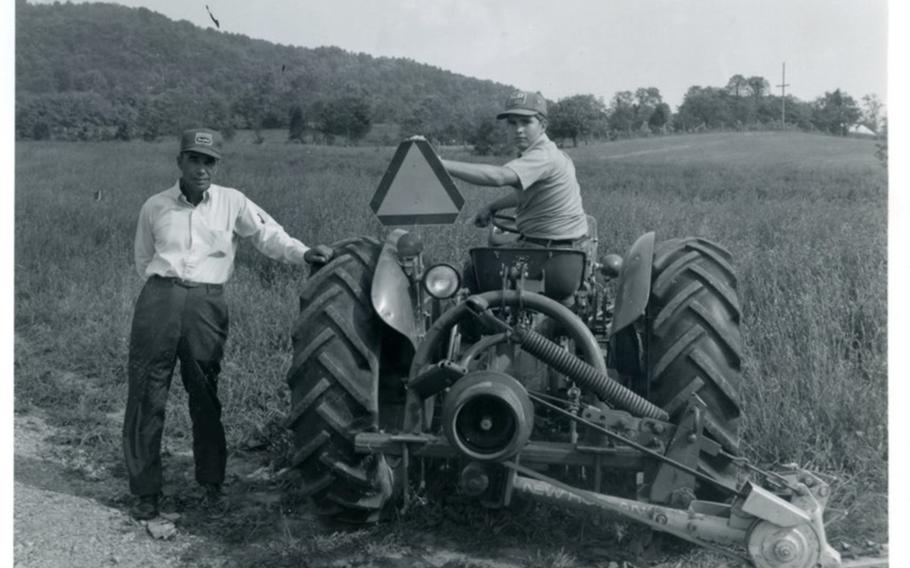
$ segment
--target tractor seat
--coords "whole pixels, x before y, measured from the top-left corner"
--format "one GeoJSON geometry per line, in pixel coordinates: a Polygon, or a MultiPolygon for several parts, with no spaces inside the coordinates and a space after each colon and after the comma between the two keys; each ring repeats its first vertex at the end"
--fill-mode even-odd
{"type": "Polygon", "coordinates": [[[503,289],[504,274],[510,277],[507,287],[514,288],[522,271],[524,275],[524,290],[543,294],[558,301],[563,301],[577,291],[585,275],[586,255],[584,251],[574,248],[540,248],[499,246],[472,248],[470,252],[475,282],[467,284],[472,291],[483,292],[503,289]]]}

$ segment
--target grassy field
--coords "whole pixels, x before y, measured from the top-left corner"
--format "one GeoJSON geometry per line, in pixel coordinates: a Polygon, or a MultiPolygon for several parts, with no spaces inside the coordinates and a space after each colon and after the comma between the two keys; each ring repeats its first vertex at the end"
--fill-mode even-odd
{"type": "MultiPolygon", "coordinates": [[[[568,148],[575,161],[587,211],[599,219],[600,251],[623,252],[639,234],[656,229],[659,239],[696,234],[718,241],[733,253],[739,273],[746,355],[744,437],[748,455],[763,466],[792,461],[833,476],[829,539],[885,538],[887,525],[886,178],[871,141],[790,133],[696,134],[568,148]]],[[[142,283],[132,267],[132,245],[136,216],[143,200],[176,180],[174,141],[155,143],[19,143],[16,148],[15,305],[16,409],[21,412],[38,406],[81,433],[76,441],[110,460],[119,460],[119,436],[106,425],[125,403],[125,367],[131,310],[142,283]]],[[[256,146],[239,137],[229,147],[218,182],[242,189],[305,243],[330,242],[357,234],[380,236],[384,232],[367,207],[395,147],[350,148],[287,144],[275,136],[256,146]]],[[[273,263],[244,244],[228,291],[233,325],[221,384],[230,446],[265,438],[281,454],[280,422],[289,405],[284,378],[289,359],[289,332],[306,270],[273,263]]],[[[500,193],[460,184],[467,203],[456,225],[418,229],[433,260],[460,262],[466,248],[485,239],[469,222],[477,206],[500,193]]],[[[186,400],[178,381],[172,390],[165,444],[190,436],[186,400]]],[[[441,150],[444,157],[471,159],[463,148],[441,150]]]]}

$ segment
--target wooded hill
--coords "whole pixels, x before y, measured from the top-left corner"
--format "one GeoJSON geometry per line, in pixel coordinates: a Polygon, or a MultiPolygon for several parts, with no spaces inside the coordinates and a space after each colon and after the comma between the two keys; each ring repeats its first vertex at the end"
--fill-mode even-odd
{"type": "MultiPolygon", "coordinates": [[[[330,144],[336,136],[353,143],[364,137],[374,123],[387,123],[377,142],[389,144],[415,133],[443,143],[472,143],[479,154],[504,149],[503,132],[495,128],[494,116],[514,87],[459,75],[415,61],[351,53],[335,47],[306,48],[286,46],[173,20],[144,8],[129,8],[112,4],[76,4],[32,5],[16,0],[16,133],[18,138],[92,140],[141,138],[152,140],[177,133],[188,125],[211,125],[229,136],[237,129],[288,128],[289,139],[304,139],[307,132],[330,144]]],[[[557,140],[609,139],[684,131],[782,128],[845,134],[858,122],[875,131],[882,125],[882,104],[875,95],[864,96],[861,109],[854,98],[838,89],[807,103],[789,95],[783,100],[772,93],[767,78],[735,74],[722,86],[691,86],[674,114],[657,88],[649,86],[615,93],[608,103],[592,94],[577,94],[550,103],[548,133],[557,140]]]]}
{"type": "Polygon", "coordinates": [[[149,139],[172,134],[187,125],[203,123],[226,131],[241,128],[289,127],[293,115],[310,127],[335,117],[349,122],[336,126],[339,133],[355,138],[371,123],[389,122],[411,127],[432,127],[438,136],[464,140],[484,120],[492,116],[514,87],[467,77],[410,60],[351,53],[335,47],[305,48],[279,45],[231,33],[198,27],[186,21],[175,21],[150,10],[103,3],[36,5],[16,0],[16,135],[21,138],[98,139],[143,137],[149,139]],[[445,124],[428,125],[435,117],[444,118],[445,124]]]}

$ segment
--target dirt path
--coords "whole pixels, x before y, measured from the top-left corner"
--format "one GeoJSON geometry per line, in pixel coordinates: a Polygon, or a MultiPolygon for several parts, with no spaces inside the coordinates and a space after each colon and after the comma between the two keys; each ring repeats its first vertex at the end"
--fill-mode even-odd
{"type": "Polygon", "coordinates": [[[189,566],[207,568],[243,566],[325,566],[358,568],[379,567],[513,568],[524,565],[522,552],[505,547],[494,552],[471,554],[449,547],[443,537],[430,533],[414,534],[405,545],[381,530],[346,530],[325,526],[304,506],[289,507],[279,483],[260,466],[254,456],[234,453],[229,459],[226,507],[213,510],[201,504],[192,477],[192,459],[188,451],[173,449],[165,455],[167,482],[161,509],[172,521],[150,525],[132,520],[127,513],[130,500],[116,455],[98,457],[76,443],[66,430],[52,427],[37,410],[15,417],[14,550],[16,567],[43,568],[70,567],[166,567],[189,566]],[[165,538],[154,538],[151,529],[165,533],[165,538]]]}
{"type": "MultiPolygon", "coordinates": [[[[191,535],[171,541],[157,540],[149,537],[143,527],[135,522],[121,509],[98,501],[84,485],[90,481],[79,482],[72,466],[50,441],[55,432],[39,415],[16,416],[15,422],[14,543],[15,566],[42,568],[69,566],[99,567],[104,566],[180,566],[180,554],[190,546],[204,544],[200,538],[191,535]]],[[[103,476],[96,483],[104,482],[103,476]]]]}

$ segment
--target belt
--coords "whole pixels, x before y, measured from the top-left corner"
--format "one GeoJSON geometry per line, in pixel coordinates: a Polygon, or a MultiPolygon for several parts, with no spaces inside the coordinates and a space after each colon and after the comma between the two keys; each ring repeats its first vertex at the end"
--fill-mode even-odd
{"type": "Polygon", "coordinates": [[[548,247],[555,246],[572,246],[588,238],[587,235],[576,239],[549,239],[530,237],[522,235],[519,240],[548,247]]]}
{"type": "Polygon", "coordinates": [[[210,290],[220,290],[223,288],[223,284],[204,283],[191,281],[176,277],[170,276],[153,275],[152,278],[153,278],[171,283],[175,285],[190,289],[195,288],[204,287],[210,290]]]}

